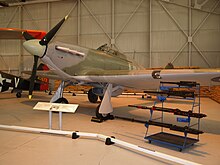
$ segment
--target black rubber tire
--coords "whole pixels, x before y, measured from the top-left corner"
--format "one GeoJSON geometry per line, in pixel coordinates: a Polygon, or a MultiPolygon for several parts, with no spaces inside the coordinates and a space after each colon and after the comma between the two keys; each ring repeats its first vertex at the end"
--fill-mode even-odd
{"type": "Polygon", "coordinates": [[[57,99],[55,102],[55,103],[59,103],[68,104],[69,103],[67,99],[62,97],[62,98],[57,99]]]}
{"type": "Polygon", "coordinates": [[[103,116],[103,114],[99,113],[100,104],[99,104],[96,109],[96,116],[97,118],[105,120],[110,119],[110,115],[111,117],[110,113],[107,114],[103,116]]]}
{"type": "Polygon", "coordinates": [[[99,96],[99,99],[102,101],[104,97],[105,96],[99,96]]]}
{"type": "Polygon", "coordinates": [[[21,92],[17,92],[16,95],[17,98],[21,98],[21,92]]]}
{"type": "Polygon", "coordinates": [[[88,100],[92,103],[97,103],[98,97],[98,96],[93,93],[92,88],[88,91],[88,100]]]}

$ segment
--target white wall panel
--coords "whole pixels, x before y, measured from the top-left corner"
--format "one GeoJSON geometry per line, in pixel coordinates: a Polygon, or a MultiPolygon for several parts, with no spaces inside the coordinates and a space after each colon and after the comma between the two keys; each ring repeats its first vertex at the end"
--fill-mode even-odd
{"type": "Polygon", "coordinates": [[[45,20],[46,17],[47,19],[47,3],[37,3],[39,4],[31,5],[25,5],[24,8],[23,12],[23,16],[22,20],[25,22],[26,21],[32,21],[32,19],[35,20],[45,20]]]}
{"type": "MultiPolygon", "coordinates": [[[[174,64],[174,66],[179,66],[183,67],[184,66],[188,66],[188,59],[189,61],[188,53],[187,51],[188,47],[186,48],[182,51],[180,55],[176,60],[174,64]]],[[[167,65],[167,60],[168,60],[169,61],[171,61],[176,54],[177,53],[162,53],[161,56],[162,61],[159,61],[163,63],[163,67],[165,67],[167,65]],[[164,61],[165,57],[167,57],[167,59],[166,61],[165,59],[164,61]]],[[[194,63],[190,66],[197,66],[199,65],[194,65],[194,63]]],[[[202,59],[198,60],[201,61],[201,60],[202,59]]]]}
{"type": "Polygon", "coordinates": [[[126,53],[127,56],[129,60],[133,61],[138,62],[139,65],[144,66],[146,65],[149,66],[149,53],[143,52],[129,52],[131,53],[126,53]]]}
{"type": "Polygon", "coordinates": [[[13,70],[17,70],[18,66],[18,61],[17,63],[18,59],[18,56],[16,55],[11,55],[9,56],[5,55],[7,56],[1,56],[0,58],[1,70],[8,71],[13,70]]]}
{"type": "MultiPolygon", "coordinates": [[[[109,0],[83,0],[83,1],[86,5],[92,12],[93,14],[97,16],[104,15],[110,15],[111,13],[111,1],[109,0]]],[[[83,9],[81,12],[82,16],[86,16],[90,14],[89,13],[88,11],[83,9]]],[[[84,9],[83,5],[82,6],[84,9]]]]}
{"type": "Polygon", "coordinates": [[[162,52],[165,51],[169,51],[173,52],[174,51],[178,51],[183,45],[187,40],[185,36],[179,31],[158,31],[156,32],[152,32],[152,49],[157,52],[158,51],[162,52]]]}
{"type": "MultiPolygon", "coordinates": [[[[149,31],[149,13],[147,9],[149,8],[147,1],[144,1],[130,20],[123,31],[124,32],[143,32],[149,31]]],[[[121,29],[125,23],[126,23],[129,18],[141,1],[140,0],[134,1],[117,0],[116,2],[115,0],[115,30],[116,32],[120,32],[121,29]]]]}
{"type": "MultiPolygon", "coordinates": [[[[172,2],[175,3],[176,3],[180,5],[187,6],[188,4],[188,0],[167,0],[172,2]]],[[[201,0],[199,0],[199,1],[200,1],[201,0]]]]}
{"type": "Polygon", "coordinates": [[[0,48],[1,52],[0,50],[0,55],[7,56],[15,55],[19,55],[20,46],[19,45],[20,42],[16,40],[0,40],[0,48]]]}
{"type": "Polygon", "coordinates": [[[16,14],[13,18],[12,16],[15,10],[17,10],[17,7],[11,7],[9,8],[0,8],[1,9],[0,12],[0,24],[2,24],[7,25],[7,24],[11,17],[12,17],[12,22],[18,22],[18,14],[16,14]]]}
{"type": "MultiPolygon", "coordinates": [[[[206,22],[203,25],[200,30],[205,29],[217,29],[219,22],[220,21],[216,21],[219,19],[219,15],[210,15],[206,22]]],[[[192,24],[194,30],[195,30],[205,18],[207,15],[207,13],[203,13],[200,11],[193,11],[192,16],[192,21],[193,19],[192,24]]]]}
{"type": "Polygon", "coordinates": [[[100,46],[107,43],[108,44],[109,42],[107,36],[102,34],[98,35],[100,34],[97,34],[93,35],[81,35],[81,44],[79,45],[84,46],[89,48],[93,48],[96,49],[100,46]]]}
{"type": "Polygon", "coordinates": [[[40,30],[47,31],[47,20],[34,20],[34,22],[31,20],[26,21],[22,22],[22,29],[29,29],[40,30]]]}
{"type": "MultiPolygon", "coordinates": [[[[206,66],[207,65],[205,60],[202,58],[201,59],[201,55],[197,52],[192,52],[192,58],[193,56],[192,60],[193,66],[206,66]],[[198,60],[199,59],[201,60],[198,60]]],[[[206,52],[205,56],[206,58],[209,57],[208,60],[208,61],[211,65],[215,65],[216,64],[215,59],[217,62],[218,60],[218,58],[214,58],[215,60],[212,60],[212,59],[214,56],[209,53],[207,54],[206,52]]]]}
{"type": "Polygon", "coordinates": [[[211,51],[209,52],[218,51],[219,53],[220,49],[220,45],[219,47],[220,41],[220,31],[216,32],[218,31],[210,30],[201,30],[201,32],[200,30],[194,39],[195,42],[201,50],[202,51],[211,51]],[[211,41],[213,42],[210,42],[211,41]]]}
{"type": "Polygon", "coordinates": [[[159,11],[159,12],[156,11],[152,13],[152,30],[155,31],[172,31],[176,30],[174,31],[179,31],[177,26],[175,26],[175,25],[171,18],[163,11],[159,11]]]}
{"type": "Polygon", "coordinates": [[[219,19],[219,16],[216,15],[212,15],[208,18],[210,19],[207,19],[207,20],[201,28],[201,30],[206,29],[211,30],[209,29],[214,30],[215,30],[219,31],[218,27],[219,23],[217,20],[219,19]]]}
{"type": "MultiPolygon", "coordinates": [[[[57,33],[57,35],[61,36],[64,35],[68,36],[77,35],[77,18],[75,17],[71,17],[68,19],[69,20],[65,22],[62,27],[57,33]]],[[[58,19],[51,21],[51,27],[55,26],[62,18],[60,19],[58,19]]]]}
{"type": "MultiPolygon", "coordinates": [[[[163,28],[169,30],[173,30],[177,28],[178,29],[171,17],[169,15],[158,2],[154,1],[155,4],[156,2],[155,6],[152,10],[152,20],[153,22],[155,18],[155,23],[157,23],[152,25],[156,26],[158,22],[161,25],[157,27],[163,28]],[[155,10],[155,8],[160,8],[158,9],[160,10],[155,10]]],[[[182,29],[187,30],[188,28],[188,9],[183,7],[170,4],[165,3],[161,3],[178,23],[181,27],[182,29]]]]}
{"type": "MultiPolygon", "coordinates": [[[[123,33],[130,32],[149,32],[148,24],[149,20],[149,15],[146,13],[138,13],[133,16],[133,17],[126,26],[123,31],[123,33]]],[[[120,32],[121,29],[126,22],[129,17],[129,15],[126,15],[121,14],[117,15],[117,16],[115,20],[116,25],[115,27],[115,31],[116,33],[120,32]]]]}
{"type": "MultiPolygon", "coordinates": [[[[55,19],[59,19],[62,18],[68,14],[71,10],[74,5],[75,5],[76,1],[75,0],[72,0],[68,1],[63,1],[50,3],[50,16],[51,20],[55,19]]],[[[72,17],[77,15],[77,7],[75,7],[75,9],[71,12],[70,16],[72,17]]]]}
{"type": "MultiPolygon", "coordinates": [[[[141,1],[141,0],[115,0],[115,12],[119,14],[127,14],[133,12],[134,10],[138,5],[141,1]]],[[[140,13],[147,12],[146,9],[149,8],[149,1],[145,1],[147,0],[143,1],[143,2],[140,8],[139,8],[137,12],[142,12],[140,13]]]]}
{"type": "Polygon", "coordinates": [[[72,35],[57,35],[54,39],[53,37],[53,41],[55,41],[62,42],[60,41],[70,44],[77,44],[77,36],[75,35],[76,36],[72,35]]]}
{"type": "Polygon", "coordinates": [[[140,52],[148,52],[149,48],[149,44],[146,43],[148,43],[147,39],[148,41],[148,35],[145,33],[124,33],[122,34],[121,34],[119,38],[118,38],[116,42],[119,46],[122,51],[123,49],[123,52],[135,52],[133,51],[140,52]],[[125,42],[126,41],[128,42],[125,42]]]}
{"type": "MultiPolygon", "coordinates": [[[[32,55],[26,55],[24,56],[23,57],[23,63],[24,67],[23,65],[24,68],[22,69],[29,71],[31,71],[33,67],[33,62],[34,60],[32,55]]],[[[40,63],[40,61],[37,62],[40,63]]]]}
{"type": "MultiPolygon", "coordinates": [[[[103,34],[103,30],[100,27],[96,22],[92,16],[82,16],[81,21],[81,34],[103,34]]],[[[110,33],[111,29],[110,18],[103,16],[99,16],[98,19],[103,27],[104,27],[106,32],[109,33],[110,33]]]]}

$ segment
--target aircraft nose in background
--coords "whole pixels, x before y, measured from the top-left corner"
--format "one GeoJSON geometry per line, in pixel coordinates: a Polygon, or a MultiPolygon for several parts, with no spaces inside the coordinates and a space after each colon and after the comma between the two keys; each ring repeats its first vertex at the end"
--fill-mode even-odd
{"type": "Polygon", "coordinates": [[[33,55],[35,55],[41,57],[44,55],[46,48],[47,47],[43,45],[43,46],[39,44],[39,41],[41,40],[35,39],[31,40],[29,40],[24,42],[23,45],[26,50],[33,55]]]}

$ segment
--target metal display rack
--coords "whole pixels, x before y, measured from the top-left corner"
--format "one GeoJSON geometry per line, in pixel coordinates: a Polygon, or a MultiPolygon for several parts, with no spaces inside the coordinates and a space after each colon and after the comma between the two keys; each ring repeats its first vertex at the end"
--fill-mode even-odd
{"type": "Polygon", "coordinates": [[[155,92],[159,101],[155,101],[154,106],[150,107],[139,106],[139,108],[146,109],[150,109],[150,120],[146,122],[145,126],[146,126],[147,130],[146,131],[145,138],[149,143],[154,142],[160,143],[172,146],[178,148],[180,152],[185,148],[193,145],[199,141],[199,135],[203,133],[203,131],[200,131],[200,119],[207,116],[200,113],[200,84],[195,82],[181,81],[179,82],[160,82],[160,91],[155,92]],[[179,109],[165,108],[164,104],[168,98],[181,99],[185,100],[189,100],[190,104],[192,104],[192,108],[188,111],[179,109]],[[164,122],[164,113],[171,113],[177,116],[177,123],[183,123],[181,124],[186,126],[180,126],[164,122]],[[161,131],[155,134],[149,135],[149,126],[152,125],[161,127],[161,131]],[[183,132],[183,136],[178,135],[173,133],[163,131],[167,128],[173,131],[183,132]],[[161,111],[161,117],[157,118],[153,118],[154,111],[161,111]],[[192,134],[197,137],[190,138],[188,134],[192,134]],[[160,103],[163,105],[161,107],[155,106],[160,103]],[[191,118],[195,118],[192,122],[191,118]]]}

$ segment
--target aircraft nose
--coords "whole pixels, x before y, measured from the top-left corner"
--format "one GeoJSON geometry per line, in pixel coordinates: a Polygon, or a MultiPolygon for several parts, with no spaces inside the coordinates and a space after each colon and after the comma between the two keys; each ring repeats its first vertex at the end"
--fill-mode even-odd
{"type": "Polygon", "coordinates": [[[41,57],[44,55],[46,48],[46,47],[44,44],[43,46],[39,44],[39,41],[41,41],[37,39],[33,39],[31,40],[25,41],[23,44],[24,48],[30,53],[33,55],[35,55],[41,57]]]}

